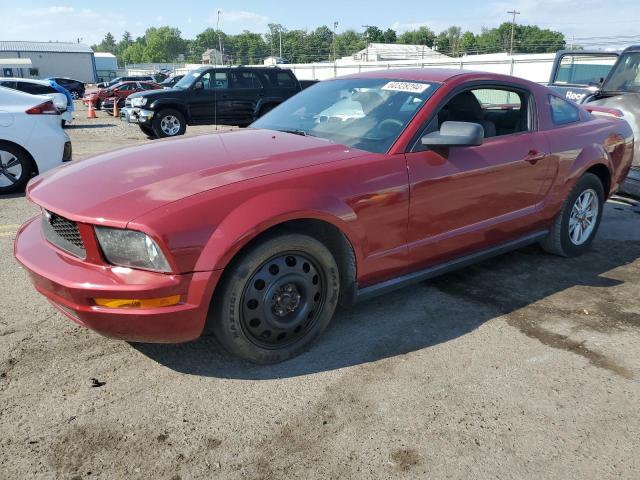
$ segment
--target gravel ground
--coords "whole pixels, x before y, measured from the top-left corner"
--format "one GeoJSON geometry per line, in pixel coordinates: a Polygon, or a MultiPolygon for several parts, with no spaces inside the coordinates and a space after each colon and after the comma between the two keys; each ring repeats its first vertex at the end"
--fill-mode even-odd
{"type": "MultiPolygon", "coordinates": [[[[38,211],[20,195],[0,199],[0,478],[75,479],[191,479],[368,478],[637,479],[640,465],[640,204],[620,199],[608,202],[600,234],[587,256],[565,260],[530,247],[339,312],[331,326],[310,352],[283,364],[269,367],[251,366],[224,354],[211,336],[183,345],[130,344],[106,339],[63,318],[34,289],[11,255],[16,226],[38,211]]],[[[147,140],[137,129],[101,116],[96,120],[80,120],[69,130],[77,157],[147,140]]],[[[211,132],[212,127],[188,128],[188,134],[211,132]]]]}

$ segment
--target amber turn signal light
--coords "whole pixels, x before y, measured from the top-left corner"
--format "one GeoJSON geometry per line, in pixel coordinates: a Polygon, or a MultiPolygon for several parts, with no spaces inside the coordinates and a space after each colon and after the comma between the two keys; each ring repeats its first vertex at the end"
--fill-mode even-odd
{"type": "Polygon", "coordinates": [[[93,299],[96,305],[109,308],[154,308],[171,306],[179,304],[181,299],[181,295],[175,295],[171,296],[148,299],[117,299],[97,298],[93,299]]]}

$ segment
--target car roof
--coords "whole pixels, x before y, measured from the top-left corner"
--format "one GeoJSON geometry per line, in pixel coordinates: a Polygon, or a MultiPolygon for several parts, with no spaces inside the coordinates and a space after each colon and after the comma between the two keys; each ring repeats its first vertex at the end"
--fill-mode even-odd
{"type": "Polygon", "coordinates": [[[439,83],[445,83],[454,78],[457,80],[467,81],[478,80],[488,80],[522,84],[532,88],[539,85],[535,83],[519,77],[508,75],[482,71],[455,69],[433,68],[416,68],[412,69],[391,69],[357,73],[340,77],[337,79],[348,78],[367,78],[390,79],[404,81],[430,82],[439,83]]]}
{"type": "Polygon", "coordinates": [[[635,52],[640,51],[640,44],[636,45],[633,45],[628,47],[624,49],[623,53],[630,52],[635,52]]]}
{"type": "Polygon", "coordinates": [[[12,81],[30,83],[42,85],[50,86],[49,82],[45,80],[29,79],[18,77],[0,77],[0,81],[12,81]]]}
{"type": "Polygon", "coordinates": [[[366,72],[361,72],[339,77],[337,78],[391,78],[399,80],[416,81],[445,82],[450,79],[457,76],[482,73],[487,73],[474,71],[457,69],[435,68],[413,68],[409,69],[392,69],[378,70],[366,72]]]}

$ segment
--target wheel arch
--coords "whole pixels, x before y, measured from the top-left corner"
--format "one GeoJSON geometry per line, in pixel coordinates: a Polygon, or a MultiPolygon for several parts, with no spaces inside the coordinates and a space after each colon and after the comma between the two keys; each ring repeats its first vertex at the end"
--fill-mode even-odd
{"type": "Polygon", "coordinates": [[[39,171],[38,166],[33,156],[26,148],[21,145],[11,141],[7,140],[0,140],[0,146],[5,145],[9,145],[14,147],[20,150],[26,154],[30,161],[32,166],[34,175],[38,175],[39,171]]]}
{"type": "Polygon", "coordinates": [[[159,100],[152,103],[151,107],[157,114],[166,109],[173,109],[179,112],[184,116],[187,123],[191,123],[191,116],[188,108],[186,104],[173,100],[159,100]]]}
{"type": "Polygon", "coordinates": [[[286,220],[268,227],[252,238],[238,249],[227,265],[232,267],[235,262],[242,258],[243,254],[259,243],[276,236],[291,234],[300,234],[310,236],[324,245],[331,253],[336,261],[340,274],[340,296],[339,303],[346,305],[351,305],[355,302],[357,271],[357,263],[355,250],[349,239],[341,229],[334,224],[323,219],[309,217],[286,220]]]}

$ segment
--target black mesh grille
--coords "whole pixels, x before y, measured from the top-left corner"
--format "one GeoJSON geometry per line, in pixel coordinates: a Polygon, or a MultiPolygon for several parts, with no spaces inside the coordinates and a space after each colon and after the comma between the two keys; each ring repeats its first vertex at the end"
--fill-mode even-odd
{"type": "Polygon", "coordinates": [[[43,228],[45,236],[48,241],[62,249],[79,257],[85,258],[86,254],[85,248],[79,231],[76,223],[54,213],[46,210],[43,219],[43,228]]]}

